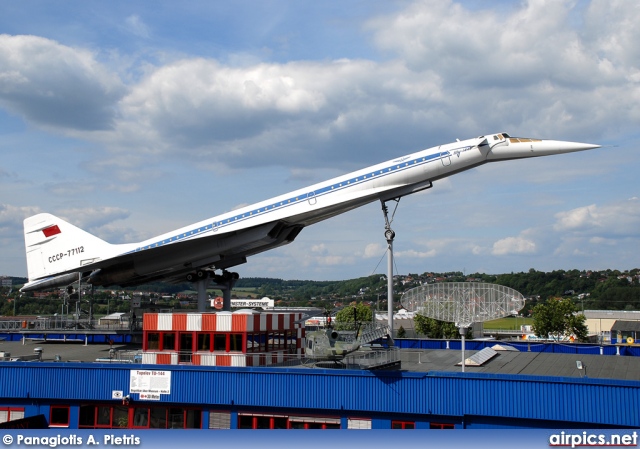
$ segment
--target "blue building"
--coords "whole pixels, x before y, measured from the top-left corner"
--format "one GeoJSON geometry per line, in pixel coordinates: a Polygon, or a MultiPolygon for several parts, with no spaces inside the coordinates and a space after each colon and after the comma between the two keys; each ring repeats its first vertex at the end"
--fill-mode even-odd
{"type": "MultiPolygon", "coordinates": [[[[199,428],[203,429],[272,428],[341,429],[359,428],[386,429],[543,428],[640,428],[640,357],[607,354],[596,346],[565,345],[554,350],[526,347],[500,353],[481,366],[467,368],[465,373],[459,372],[460,351],[452,347],[460,342],[431,341],[441,346],[450,343],[450,349],[401,349],[402,370],[378,371],[297,367],[215,367],[210,366],[71,362],[0,362],[0,422],[24,418],[43,417],[50,427],[81,428],[199,428]]],[[[421,346],[420,340],[402,342],[404,346],[421,346]]],[[[21,342],[11,342],[17,351],[21,342]]]]}

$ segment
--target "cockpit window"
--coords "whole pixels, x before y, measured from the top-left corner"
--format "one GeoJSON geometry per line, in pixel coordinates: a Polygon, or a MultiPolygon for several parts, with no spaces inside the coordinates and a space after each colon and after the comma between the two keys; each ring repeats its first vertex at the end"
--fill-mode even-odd
{"type": "Polygon", "coordinates": [[[524,138],[511,138],[509,139],[511,143],[524,143],[535,142],[539,142],[541,141],[540,139],[524,138]]]}

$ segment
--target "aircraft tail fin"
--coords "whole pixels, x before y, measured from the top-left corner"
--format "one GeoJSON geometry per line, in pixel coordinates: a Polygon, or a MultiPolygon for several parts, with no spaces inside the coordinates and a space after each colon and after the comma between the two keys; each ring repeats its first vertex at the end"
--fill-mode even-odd
{"type": "Polygon", "coordinates": [[[24,219],[24,234],[28,274],[30,283],[36,280],[81,271],[83,266],[100,260],[110,253],[109,248],[113,246],[103,240],[53,215],[46,213],[42,213],[24,219]]]}

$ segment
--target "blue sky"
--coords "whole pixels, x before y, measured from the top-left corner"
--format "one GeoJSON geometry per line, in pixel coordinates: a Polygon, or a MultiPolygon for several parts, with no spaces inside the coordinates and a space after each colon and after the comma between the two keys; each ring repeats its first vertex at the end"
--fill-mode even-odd
{"type": "MultiPolygon", "coordinates": [[[[0,275],[26,276],[22,220],[41,211],[57,215],[112,243],[134,242],[347,172],[442,143],[503,131],[520,136],[598,143],[606,147],[593,151],[529,160],[490,164],[435,183],[431,190],[402,199],[394,220],[397,271],[403,273],[455,271],[496,273],[564,269],[630,269],[638,267],[640,232],[639,134],[640,114],[640,3],[624,1],[369,1],[339,2],[197,2],[2,2],[0,31],[0,275]]],[[[385,271],[384,223],[379,204],[375,203],[305,229],[293,244],[251,258],[236,270],[244,277],[257,276],[323,280],[352,278],[385,271]]]]}

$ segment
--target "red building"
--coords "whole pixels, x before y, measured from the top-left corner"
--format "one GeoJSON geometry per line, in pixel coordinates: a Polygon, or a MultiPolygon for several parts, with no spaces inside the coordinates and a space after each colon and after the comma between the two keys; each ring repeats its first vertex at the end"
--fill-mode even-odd
{"type": "Polygon", "coordinates": [[[304,350],[304,323],[301,313],[265,313],[249,310],[243,310],[234,312],[196,313],[146,313],[143,319],[143,354],[142,363],[159,364],[182,364],[220,366],[263,366],[281,362],[292,357],[301,357],[304,350]]]}

